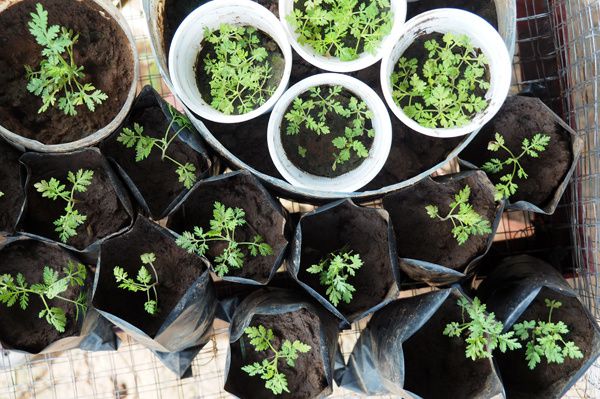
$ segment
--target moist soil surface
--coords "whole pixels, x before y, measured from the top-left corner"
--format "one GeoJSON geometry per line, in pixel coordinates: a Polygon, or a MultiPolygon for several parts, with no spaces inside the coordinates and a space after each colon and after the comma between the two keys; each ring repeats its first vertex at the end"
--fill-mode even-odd
{"type": "Polygon", "coordinates": [[[548,317],[548,311],[544,299],[558,300],[563,303],[561,307],[552,312],[552,322],[564,321],[570,331],[565,337],[565,341],[573,341],[580,349],[584,355],[584,359],[565,359],[564,364],[548,364],[544,358],[533,371],[528,368],[525,358],[525,343],[522,343],[523,348],[502,354],[498,352],[495,356],[497,360],[506,391],[508,397],[522,399],[552,397],[556,397],[565,385],[577,372],[589,358],[591,349],[595,343],[593,326],[577,299],[561,295],[555,291],[544,287],[535,299],[517,321],[517,323],[532,320],[539,320],[546,321],[548,317]]]}
{"type": "Polygon", "coordinates": [[[493,0],[481,0],[477,1],[469,0],[419,0],[417,1],[409,1],[407,4],[407,21],[421,13],[438,8],[458,8],[478,15],[490,23],[496,30],[498,27],[496,8],[495,4],[493,0]]]}
{"type": "MultiPolygon", "coordinates": [[[[273,248],[273,255],[265,256],[252,256],[245,247],[241,248],[245,259],[242,269],[230,269],[227,276],[242,277],[264,283],[268,280],[277,258],[280,253],[287,245],[287,241],[284,235],[285,219],[280,213],[275,211],[273,207],[250,175],[238,174],[237,176],[204,183],[189,195],[184,202],[169,218],[167,226],[178,233],[185,231],[193,231],[195,225],[201,227],[206,231],[213,216],[214,202],[219,201],[227,207],[244,209],[246,224],[236,228],[235,237],[237,242],[246,241],[251,241],[255,235],[260,235],[273,248]]],[[[227,244],[221,241],[217,241],[210,244],[206,256],[214,266],[214,259],[223,252],[227,244]]]]}
{"type": "Polygon", "coordinates": [[[451,221],[441,221],[437,219],[431,219],[424,208],[429,204],[438,206],[440,215],[447,215],[455,195],[468,184],[472,190],[469,200],[475,210],[493,225],[496,212],[496,205],[494,201],[493,194],[475,174],[460,180],[454,179],[448,181],[444,184],[427,179],[416,185],[403,190],[395,194],[384,197],[384,208],[389,212],[396,236],[398,256],[402,258],[407,258],[425,261],[441,265],[453,269],[462,270],[476,257],[484,252],[488,243],[489,235],[473,235],[462,245],[458,244],[451,231],[453,226],[451,221]]]}
{"type": "Polygon", "coordinates": [[[158,226],[143,218],[139,218],[132,230],[125,234],[102,244],[100,274],[96,292],[94,298],[94,306],[118,317],[139,328],[151,337],[155,336],[167,317],[196,279],[200,277],[205,268],[200,258],[183,250],[175,245],[173,239],[160,231],[158,226]],[[140,258],[141,254],[153,252],[156,256],[154,264],[158,277],[157,291],[159,312],[155,315],[150,315],[144,311],[144,304],[147,298],[144,292],[132,292],[119,288],[113,273],[114,267],[120,266],[131,276],[136,276],[139,269],[142,264],[140,258]]]}
{"type": "Polygon", "coordinates": [[[0,232],[13,233],[23,202],[24,196],[20,178],[20,165],[18,161],[22,153],[0,138],[0,192],[5,193],[0,198],[0,232]]]}
{"type": "MultiPolygon", "coordinates": [[[[518,96],[509,96],[496,116],[482,128],[471,144],[460,154],[460,158],[472,163],[479,167],[492,158],[507,159],[509,155],[504,151],[492,152],[487,150],[488,142],[493,140],[496,132],[500,133],[505,139],[505,145],[516,155],[520,154],[523,138],[531,139],[536,133],[543,133],[551,137],[549,144],[544,152],[539,152],[539,158],[532,158],[526,155],[519,161],[529,177],[525,180],[515,177],[515,183],[519,186],[516,193],[510,197],[510,202],[526,201],[541,207],[549,202],[567,174],[573,158],[571,150],[571,139],[569,134],[557,121],[556,117],[538,99],[518,96]]],[[[504,172],[488,175],[494,184],[498,184],[504,172]]]]}
{"type": "Polygon", "coordinates": [[[0,13],[0,85],[3,89],[0,95],[0,125],[24,137],[40,141],[45,144],[56,144],[69,142],[84,138],[105,126],[116,116],[125,103],[134,73],[133,67],[134,62],[126,35],[112,18],[96,4],[89,0],[77,1],[51,0],[24,0],[0,13]],[[34,11],[36,3],[41,3],[48,12],[49,25],[58,24],[79,33],[79,38],[74,47],[74,57],[76,65],[84,67],[85,83],[91,83],[109,96],[93,113],[84,106],[77,106],[77,116],[67,116],[57,107],[53,107],[41,114],[37,113],[42,104],[41,98],[27,91],[27,80],[24,65],[29,65],[36,71],[42,58],[41,53],[42,47],[36,43],[27,26],[31,18],[30,13],[34,11]]]}
{"type": "MultiPolygon", "coordinates": [[[[18,304],[8,308],[2,305],[2,323],[0,323],[0,338],[6,349],[14,348],[33,353],[39,352],[52,343],[60,339],[77,335],[80,330],[75,320],[76,310],[73,304],[57,299],[47,300],[49,306],[61,307],[67,315],[67,322],[65,332],[61,334],[43,318],[39,318],[38,314],[44,307],[40,297],[32,294],[29,298],[29,305],[27,310],[22,310],[18,304]]],[[[47,266],[62,273],[62,269],[71,261],[78,263],[77,259],[71,256],[65,251],[60,249],[56,246],[45,244],[39,241],[26,239],[11,243],[1,250],[0,257],[0,274],[11,274],[14,278],[19,273],[23,274],[28,283],[42,282],[43,267],[47,266]]],[[[69,287],[61,296],[74,300],[79,294],[79,287],[69,287]]],[[[88,288],[91,283],[91,275],[88,275],[88,288]]]]}
{"type": "Polygon", "coordinates": [[[60,156],[44,155],[23,158],[25,163],[31,168],[29,183],[26,188],[27,204],[23,220],[20,224],[21,230],[59,241],[59,236],[55,229],[53,222],[58,219],[64,212],[66,201],[60,199],[52,200],[44,197],[34,188],[34,184],[43,180],[49,181],[53,177],[66,185],[66,189],[70,190],[72,186],[67,179],[68,171],[75,172],[80,169],[88,169],[94,172],[92,182],[84,193],[75,193],[76,202],[75,207],[80,213],[87,216],[87,220],[77,228],[77,235],[69,239],[66,244],[70,245],[81,251],[94,242],[122,229],[130,224],[131,219],[117,195],[112,181],[104,168],[101,155],[91,149],[78,153],[60,156]]]}
{"type": "Polygon", "coordinates": [[[244,366],[255,362],[259,362],[274,355],[272,351],[257,352],[251,345],[249,340],[245,334],[237,341],[231,344],[231,361],[225,389],[241,398],[269,398],[274,397],[288,399],[301,399],[317,397],[327,386],[327,380],[323,363],[324,355],[321,350],[320,327],[320,320],[316,315],[304,309],[296,311],[277,315],[255,315],[252,319],[250,326],[257,326],[262,325],[268,329],[272,329],[275,337],[272,343],[275,348],[280,349],[283,340],[293,341],[298,340],[312,347],[308,353],[299,354],[295,367],[290,367],[283,360],[279,361],[278,367],[286,376],[290,393],[285,392],[276,396],[264,386],[265,381],[258,376],[251,377],[240,369],[244,366]]]}
{"type": "Polygon", "coordinates": [[[363,264],[354,277],[349,277],[348,282],[356,288],[351,302],[347,304],[343,301],[339,302],[337,309],[346,316],[351,318],[375,306],[383,301],[395,283],[389,254],[388,235],[388,226],[385,220],[376,210],[364,208],[357,209],[352,206],[344,204],[330,210],[304,218],[301,222],[302,234],[301,263],[298,278],[307,284],[320,294],[323,298],[328,299],[326,292],[327,287],[320,284],[318,274],[311,274],[306,271],[311,265],[316,264],[333,251],[337,251],[347,246],[347,250],[352,250],[354,254],[360,254],[363,264]]]}

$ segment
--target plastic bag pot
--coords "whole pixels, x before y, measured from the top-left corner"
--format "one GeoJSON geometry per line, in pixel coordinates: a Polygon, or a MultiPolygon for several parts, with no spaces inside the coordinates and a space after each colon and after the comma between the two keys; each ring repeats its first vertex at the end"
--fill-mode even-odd
{"type": "Polygon", "coordinates": [[[169,231],[139,215],[133,228],[123,235],[107,240],[101,245],[92,303],[101,315],[120,328],[142,345],[156,352],[165,365],[180,376],[188,369],[199,347],[203,346],[208,340],[206,336],[213,322],[217,301],[207,265],[202,259],[186,252],[175,244],[175,239],[169,231]],[[131,276],[136,276],[141,265],[140,256],[145,253],[153,253],[157,256],[154,264],[158,278],[157,292],[159,312],[155,315],[151,315],[144,311],[145,293],[132,292],[119,288],[113,273],[114,267],[120,266],[131,276]]]}
{"type": "Polygon", "coordinates": [[[504,354],[499,353],[495,356],[508,398],[561,398],[597,359],[600,354],[600,330],[595,319],[580,301],[575,292],[557,270],[542,260],[526,255],[521,255],[507,258],[497,265],[479,287],[477,291],[478,296],[505,326],[505,331],[511,330],[514,324],[527,320],[540,320],[544,321],[548,319],[548,309],[545,304],[545,299],[562,301],[562,306],[552,312],[552,321],[557,322],[562,320],[568,327],[569,333],[565,335],[567,341],[574,341],[584,355],[583,359],[565,359],[563,364],[548,364],[544,357],[533,371],[528,368],[524,349],[515,350],[504,354]]]}
{"type": "MultiPolygon", "coordinates": [[[[18,303],[9,308],[2,304],[2,323],[0,323],[0,343],[4,349],[32,354],[48,353],[77,348],[89,351],[116,350],[116,338],[109,323],[101,317],[96,311],[89,307],[85,315],[80,315],[77,321],[74,305],[56,299],[46,300],[49,306],[56,306],[62,308],[68,317],[64,334],[59,332],[43,318],[37,316],[44,307],[42,301],[37,295],[30,294],[27,310],[22,310],[18,303]]],[[[0,274],[10,274],[14,277],[21,272],[29,284],[41,282],[44,265],[60,272],[70,262],[81,263],[73,254],[57,245],[48,241],[20,236],[8,237],[0,246],[0,274]]],[[[89,305],[94,277],[88,268],[88,275],[84,286],[79,289],[71,287],[61,295],[74,301],[80,292],[86,292],[89,305]]]]}
{"type": "MultiPolygon", "coordinates": [[[[124,127],[132,129],[135,122],[144,127],[144,134],[162,140],[168,127],[173,122],[169,106],[151,86],[146,85],[135,100],[131,111],[122,128],[118,130],[102,143],[101,151],[115,164],[117,170],[146,214],[157,220],[165,217],[188,191],[178,179],[176,172],[176,165],[168,160],[161,159],[160,150],[155,149],[147,159],[139,162],[135,161],[136,148],[127,148],[117,140],[124,127]]],[[[207,177],[212,166],[212,162],[198,135],[192,130],[184,127],[170,145],[166,155],[181,163],[190,162],[196,167],[196,176],[197,180],[207,177]]],[[[169,132],[170,137],[181,128],[177,123],[173,123],[169,132]]]]}
{"type": "Polygon", "coordinates": [[[384,197],[383,206],[389,213],[395,232],[401,271],[414,280],[421,281],[433,286],[450,284],[459,281],[472,274],[481,259],[489,250],[502,215],[503,203],[494,202],[494,187],[482,171],[467,171],[456,174],[443,176],[433,179],[428,177],[415,185],[384,197]],[[483,236],[471,235],[465,244],[460,245],[452,235],[453,224],[450,220],[444,221],[430,218],[425,209],[429,205],[438,206],[440,215],[446,216],[455,195],[466,186],[470,186],[471,192],[469,202],[482,217],[489,221],[492,232],[483,236]]]}
{"type": "Polygon", "coordinates": [[[307,399],[324,397],[332,393],[333,383],[333,364],[338,349],[337,342],[337,323],[334,317],[319,306],[307,301],[295,292],[277,289],[263,289],[253,293],[241,302],[234,314],[230,327],[230,343],[225,370],[225,390],[242,399],[249,398],[287,398],[307,399]],[[309,353],[300,354],[293,368],[286,365],[284,361],[280,361],[278,365],[287,378],[290,393],[275,395],[265,388],[265,381],[258,376],[252,377],[240,369],[244,366],[264,359],[267,352],[256,352],[243,332],[246,327],[260,325],[272,329],[276,338],[273,342],[279,347],[281,341],[285,339],[292,341],[299,340],[311,346],[309,353]]]}
{"type": "Polygon", "coordinates": [[[399,274],[393,229],[386,211],[379,209],[361,207],[348,200],[341,200],[319,208],[302,216],[297,226],[287,269],[291,276],[311,295],[330,311],[342,320],[342,325],[347,325],[362,318],[375,311],[396,298],[399,292],[399,274]],[[354,277],[349,277],[348,282],[356,288],[350,303],[346,303],[342,300],[335,306],[331,303],[326,293],[327,287],[320,284],[319,274],[311,274],[306,271],[311,265],[316,264],[331,253],[344,247],[361,256],[363,264],[354,277]]]}
{"type": "Polygon", "coordinates": [[[27,80],[24,65],[30,65],[35,71],[39,63],[42,47],[36,44],[34,38],[28,30],[27,22],[31,18],[29,14],[35,11],[36,0],[11,0],[0,3],[0,39],[4,44],[0,62],[7,71],[0,83],[6,96],[0,99],[0,134],[9,141],[23,147],[39,152],[67,152],[93,145],[112,133],[124,120],[135,96],[138,77],[138,57],[135,43],[128,24],[120,12],[109,3],[99,0],[88,0],[73,2],[66,2],[59,0],[44,0],[40,2],[48,13],[49,24],[60,24],[80,34],[74,48],[74,55],[77,64],[84,67],[85,79],[107,94],[108,98],[92,112],[82,105],[76,108],[77,116],[67,116],[56,107],[52,107],[44,113],[38,114],[38,110],[42,103],[41,99],[26,90],[27,80]],[[20,40],[11,40],[17,36],[20,40]]]}
{"type": "Polygon", "coordinates": [[[21,173],[19,159],[22,153],[12,146],[0,138],[0,193],[0,230],[0,234],[4,232],[10,234],[14,232],[17,220],[23,206],[24,196],[21,181],[21,173]]]}
{"type": "MultiPolygon", "coordinates": [[[[192,231],[197,226],[207,229],[213,216],[213,204],[217,201],[230,208],[242,208],[245,212],[246,225],[236,228],[236,240],[250,241],[258,233],[271,247],[274,254],[267,256],[251,256],[246,249],[242,249],[245,258],[243,267],[239,269],[230,268],[229,273],[223,277],[224,280],[240,283],[258,285],[267,284],[271,279],[284,260],[288,243],[286,236],[287,225],[285,212],[279,203],[272,197],[253,175],[245,171],[239,171],[209,178],[197,183],[169,217],[167,227],[180,234],[185,231],[192,231]]],[[[223,251],[224,247],[220,245],[211,245],[206,255],[210,263],[223,251]]]]}
{"type": "Polygon", "coordinates": [[[30,152],[23,155],[20,160],[27,170],[27,176],[24,190],[26,198],[25,206],[19,218],[17,229],[28,235],[40,236],[57,242],[68,249],[91,255],[97,251],[101,242],[128,229],[133,221],[133,210],[124,186],[110,167],[108,162],[95,147],[64,154],[42,154],[30,152]],[[59,242],[59,236],[53,223],[63,214],[66,202],[60,199],[54,200],[43,198],[33,185],[42,180],[49,180],[53,177],[57,179],[70,190],[72,184],[67,181],[68,171],[75,173],[80,169],[94,171],[92,182],[84,193],[75,193],[77,202],[75,208],[88,217],[85,223],[77,228],[77,236],[72,237],[65,243],[59,242]]]}
{"type": "MultiPolygon", "coordinates": [[[[514,179],[518,186],[517,192],[508,199],[507,208],[531,211],[546,214],[553,214],[577,166],[583,147],[583,139],[538,98],[518,96],[510,96],[495,117],[483,127],[474,140],[459,156],[471,166],[479,167],[492,158],[506,159],[507,155],[501,148],[499,152],[492,152],[487,149],[488,142],[494,140],[495,133],[499,133],[505,138],[507,147],[517,155],[521,152],[522,139],[531,139],[537,132],[551,136],[550,141],[545,151],[541,151],[538,158],[532,158],[526,155],[519,161],[529,177],[525,179],[514,179]]],[[[497,184],[504,172],[488,175],[493,183],[497,184]]]]}

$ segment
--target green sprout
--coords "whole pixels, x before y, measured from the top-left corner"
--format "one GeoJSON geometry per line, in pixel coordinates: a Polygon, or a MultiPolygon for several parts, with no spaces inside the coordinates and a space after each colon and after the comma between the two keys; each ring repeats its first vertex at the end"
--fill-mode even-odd
{"type": "Polygon", "coordinates": [[[153,253],[145,253],[140,256],[142,265],[139,269],[135,280],[127,275],[129,274],[120,266],[115,266],[113,269],[113,273],[119,288],[131,291],[132,292],[145,292],[147,299],[144,305],[145,311],[151,315],[155,315],[158,311],[158,296],[156,287],[159,283],[158,276],[154,263],[156,260],[156,255],[153,253]],[[152,275],[145,266],[146,265],[150,266],[154,275],[155,281],[152,283],[152,275]]]}
{"type": "Polygon", "coordinates": [[[5,195],[1,190],[0,193],[0,198],[4,196],[5,195]]]}

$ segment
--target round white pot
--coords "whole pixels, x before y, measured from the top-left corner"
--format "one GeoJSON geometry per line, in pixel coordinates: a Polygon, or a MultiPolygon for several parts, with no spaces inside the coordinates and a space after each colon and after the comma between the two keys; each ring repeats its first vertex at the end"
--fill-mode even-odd
{"type": "Polygon", "coordinates": [[[413,18],[406,23],[396,44],[391,50],[383,56],[380,75],[382,88],[385,100],[392,111],[405,125],[418,132],[430,136],[444,138],[466,135],[480,128],[496,114],[504,102],[509,91],[511,80],[511,63],[506,46],[499,34],[488,22],[476,15],[462,10],[446,8],[428,11],[413,18]],[[424,127],[406,115],[401,108],[394,101],[392,97],[392,88],[390,77],[398,60],[409,46],[419,37],[433,32],[462,34],[469,36],[474,46],[480,49],[489,61],[490,87],[485,96],[488,101],[488,106],[484,111],[475,115],[469,124],[460,127],[448,128],[432,128],[424,127]]]}
{"type": "Polygon", "coordinates": [[[403,28],[406,17],[407,9],[406,0],[390,0],[390,4],[393,15],[393,22],[391,32],[381,41],[378,51],[374,54],[363,52],[356,60],[350,61],[341,61],[335,57],[319,55],[312,47],[307,45],[302,45],[297,41],[298,35],[286,20],[286,16],[293,12],[294,4],[294,0],[279,0],[279,16],[285,31],[290,42],[295,51],[305,60],[316,67],[329,71],[344,73],[360,70],[369,67],[382,59],[383,54],[393,47],[403,28]]]}
{"type": "Polygon", "coordinates": [[[270,155],[277,169],[286,180],[295,186],[307,189],[343,193],[350,193],[356,191],[371,181],[384,166],[390,151],[392,139],[392,128],[390,119],[385,105],[373,89],[362,82],[350,76],[332,73],[326,73],[311,76],[297,83],[286,91],[274,107],[269,120],[267,136],[268,146],[270,155]],[[281,134],[281,125],[286,111],[294,99],[312,87],[322,85],[340,85],[366,103],[368,108],[373,112],[372,126],[375,131],[375,136],[368,156],[357,168],[335,178],[323,177],[310,174],[298,168],[288,159],[282,144],[281,134]]]}
{"type": "Polygon", "coordinates": [[[290,45],[280,22],[269,10],[250,0],[215,0],[207,3],[198,8],[186,17],[175,33],[169,53],[169,71],[175,93],[184,104],[193,112],[204,118],[215,122],[226,123],[236,123],[248,121],[270,111],[287,87],[291,71],[292,61],[292,54],[290,45]],[[272,96],[261,106],[248,113],[228,115],[217,110],[203,99],[196,83],[196,65],[197,55],[201,51],[205,28],[213,30],[225,23],[241,26],[253,26],[272,38],[277,44],[284,58],[285,64],[281,80],[272,96]]]}

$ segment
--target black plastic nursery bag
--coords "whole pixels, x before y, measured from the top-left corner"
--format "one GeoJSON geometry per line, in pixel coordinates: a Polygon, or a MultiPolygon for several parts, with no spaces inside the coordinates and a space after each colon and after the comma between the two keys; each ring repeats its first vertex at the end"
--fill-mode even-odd
{"type": "Polygon", "coordinates": [[[7,142],[2,138],[0,138],[0,194],[0,224],[0,234],[5,233],[10,234],[14,233],[16,223],[23,206],[24,197],[21,180],[21,173],[19,159],[22,153],[7,142]]]}

